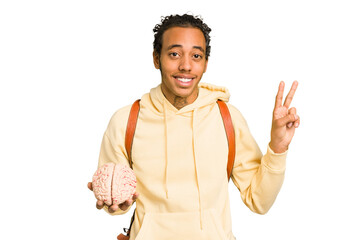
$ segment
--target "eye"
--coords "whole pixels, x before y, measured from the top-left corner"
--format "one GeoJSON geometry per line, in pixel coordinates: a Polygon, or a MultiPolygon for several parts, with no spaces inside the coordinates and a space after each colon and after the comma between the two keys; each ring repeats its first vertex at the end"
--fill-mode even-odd
{"type": "Polygon", "coordinates": [[[177,57],[180,55],[176,52],[172,52],[168,54],[172,57],[177,57]]]}
{"type": "Polygon", "coordinates": [[[194,54],[194,58],[197,59],[201,59],[202,57],[202,55],[198,54],[194,54]]]}

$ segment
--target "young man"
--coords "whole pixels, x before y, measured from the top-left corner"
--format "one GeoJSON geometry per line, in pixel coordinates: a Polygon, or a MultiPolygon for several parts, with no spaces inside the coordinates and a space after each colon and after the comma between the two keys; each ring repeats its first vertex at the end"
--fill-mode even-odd
{"type": "MultiPolygon", "coordinates": [[[[226,88],[203,83],[199,83],[206,70],[210,51],[210,28],[197,17],[186,15],[167,16],[154,29],[155,35],[153,56],[155,68],[161,71],[161,84],[141,98],[138,120],[132,148],[133,169],[137,178],[137,193],[130,199],[120,205],[104,206],[104,202],[98,201],[97,208],[104,208],[111,214],[123,214],[128,210],[135,199],[137,199],[135,217],[131,230],[130,239],[142,240],[195,239],[217,240],[234,239],[231,228],[227,173],[226,168],[229,149],[222,119],[216,102],[218,99],[228,102],[229,94],[226,88]]],[[[291,90],[282,105],[284,83],[281,82],[276,96],[270,142],[264,157],[252,137],[241,113],[233,105],[227,104],[230,111],[235,132],[236,149],[234,166],[231,175],[231,179],[239,190],[243,201],[252,211],[262,214],[266,213],[272,205],[281,187],[284,177],[286,152],[300,121],[295,108],[288,109],[297,87],[297,82],[293,83],[291,90]]],[[[120,163],[129,166],[124,140],[127,122],[131,105],[117,111],[111,119],[103,139],[99,161],[99,166],[109,162],[120,163]]]]}

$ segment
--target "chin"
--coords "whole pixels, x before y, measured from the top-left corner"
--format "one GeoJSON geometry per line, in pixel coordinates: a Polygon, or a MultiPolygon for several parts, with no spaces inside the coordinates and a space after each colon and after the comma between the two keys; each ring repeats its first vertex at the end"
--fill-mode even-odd
{"type": "Polygon", "coordinates": [[[182,89],[175,91],[176,94],[175,95],[182,98],[186,98],[191,96],[195,92],[193,88],[191,89],[182,89]]]}

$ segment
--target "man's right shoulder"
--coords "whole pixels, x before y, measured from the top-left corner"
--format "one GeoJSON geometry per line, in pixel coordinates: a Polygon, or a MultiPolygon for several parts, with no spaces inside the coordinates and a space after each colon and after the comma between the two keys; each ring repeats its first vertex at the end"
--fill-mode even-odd
{"type": "Polygon", "coordinates": [[[123,107],[122,107],[115,111],[115,112],[112,116],[111,118],[121,118],[129,115],[131,107],[132,107],[132,104],[128,104],[130,105],[127,105],[123,107]]]}
{"type": "Polygon", "coordinates": [[[117,110],[116,111],[112,116],[109,122],[109,123],[108,127],[113,128],[122,128],[126,127],[126,126],[130,112],[130,111],[132,104],[129,104],[117,110]]]}

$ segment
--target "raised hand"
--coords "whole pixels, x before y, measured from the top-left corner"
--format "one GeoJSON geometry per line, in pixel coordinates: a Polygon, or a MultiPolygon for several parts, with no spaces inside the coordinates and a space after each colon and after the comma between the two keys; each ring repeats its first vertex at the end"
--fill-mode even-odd
{"type": "Polygon", "coordinates": [[[271,140],[269,144],[270,148],[276,153],[281,153],[286,151],[293,137],[295,132],[295,128],[298,128],[300,123],[300,119],[296,112],[296,108],[293,107],[289,109],[292,100],[298,85],[298,81],[294,81],[290,90],[288,94],[285,99],[284,104],[282,103],[285,84],[282,80],[279,85],[278,92],[276,96],[275,105],[273,113],[272,127],[271,132],[271,140]]]}

